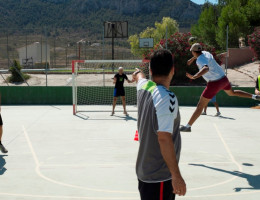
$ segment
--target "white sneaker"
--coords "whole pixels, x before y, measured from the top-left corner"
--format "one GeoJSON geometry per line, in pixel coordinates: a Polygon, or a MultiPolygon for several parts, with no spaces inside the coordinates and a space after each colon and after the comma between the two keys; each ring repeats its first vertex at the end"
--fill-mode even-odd
{"type": "Polygon", "coordinates": [[[207,115],[207,113],[206,112],[202,112],[201,116],[202,115],[207,115]]]}
{"type": "Polygon", "coordinates": [[[260,101],[260,95],[253,95],[252,99],[260,101]]]}
{"type": "Polygon", "coordinates": [[[214,115],[216,116],[220,116],[221,114],[222,113],[218,112],[214,115]]]}

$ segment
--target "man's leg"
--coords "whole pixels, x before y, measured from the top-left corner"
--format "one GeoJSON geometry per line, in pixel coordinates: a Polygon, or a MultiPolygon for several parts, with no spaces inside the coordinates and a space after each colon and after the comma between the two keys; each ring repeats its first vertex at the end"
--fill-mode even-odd
{"type": "Polygon", "coordinates": [[[199,102],[195,111],[190,119],[190,120],[186,126],[182,126],[180,129],[180,131],[185,132],[189,132],[191,131],[191,127],[195,121],[199,118],[203,110],[208,104],[210,101],[211,100],[206,98],[202,96],[201,95],[199,102]]]}
{"type": "Polygon", "coordinates": [[[188,123],[191,127],[195,121],[199,118],[203,110],[203,107],[204,109],[206,105],[207,106],[210,101],[211,100],[206,98],[202,96],[201,96],[198,104],[197,107],[190,120],[188,123]]]}
{"type": "Polygon", "coordinates": [[[224,90],[226,93],[227,94],[230,96],[235,96],[239,97],[248,98],[252,99],[253,95],[249,93],[239,90],[235,90],[231,89],[229,90],[224,90]]]}
{"type": "Polygon", "coordinates": [[[171,182],[171,180],[169,181],[158,183],[146,183],[139,180],[139,190],[141,198],[141,200],[175,200],[175,194],[173,194],[173,190],[171,182]]]}
{"type": "Polygon", "coordinates": [[[2,141],[3,130],[3,126],[1,124],[0,126],[0,151],[3,153],[8,153],[8,150],[3,146],[2,141]]]}
{"type": "Polygon", "coordinates": [[[125,96],[121,96],[123,108],[124,110],[124,114],[127,115],[126,108],[126,103],[125,96]]]}
{"type": "Polygon", "coordinates": [[[114,97],[113,100],[113,106],[111,115],[114,115],[115,111],[114,113],[117,101],[117,97],[114,97]]]}
{"type": "Polygon", "coordinates": [[[203,115],[207,115],[207,109],[208,105],[207,104],[204,108],[204,110],[202,114],[203,115]]]}
{"type": "Polygon", "coordinates": [[[220,105],[216,102],[213,103],[216,108],[217,112],[220,113],[219,106],[220,105]]]}
{"type": "Polygon", "coordinates": [[[0,144],[1,144],[3,132],[3,127],[4,126],[0,125],[0,144]]]}

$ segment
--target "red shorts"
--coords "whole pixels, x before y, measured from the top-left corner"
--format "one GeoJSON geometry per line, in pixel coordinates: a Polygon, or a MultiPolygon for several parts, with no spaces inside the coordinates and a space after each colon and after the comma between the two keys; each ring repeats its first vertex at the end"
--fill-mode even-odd
{"type": "Polygon", "coordinates": [[[226,76],[221,79],[217,81],[209,82],[208,82],[207,86],[203,92],[202,95],[204,98],[211,99],[221,90],[228,90],[232,89],[231,85],[227,77],[226,76]]]}

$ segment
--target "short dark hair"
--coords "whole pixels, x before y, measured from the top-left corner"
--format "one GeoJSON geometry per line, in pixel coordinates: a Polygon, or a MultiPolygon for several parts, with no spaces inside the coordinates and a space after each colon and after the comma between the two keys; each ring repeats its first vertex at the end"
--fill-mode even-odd
{"type": "Polygon", "coordinates": [[[174,62],[173,61],[173,57],[171,52],[167,50],[163,49],[162,49],[155,51],[151,56],[150,62],[150,66],[153,76],[168,76],[170,72],[173,67],[174,62]]]}

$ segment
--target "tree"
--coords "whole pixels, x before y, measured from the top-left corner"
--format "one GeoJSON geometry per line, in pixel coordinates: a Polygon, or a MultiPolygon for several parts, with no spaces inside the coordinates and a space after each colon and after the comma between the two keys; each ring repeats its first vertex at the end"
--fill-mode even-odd
{"type": "Polygon", "coordinates": [[[217,46],[216,38],[217,20],[218,16],[217,15],[217,7],[213,5],[208,5],[202,12],[199,19],[198,24],[194,25],[191,30],[192,34],[196,36],[202,41],[211,45],[217,46]]]}
{"type": "Polygon", "coordinates": [[[158,44],[159,43],[161,39],[165,39],[166,37],[166,28],[168,37],[178,31],[178,26],[177,22],[173,19],[169,17],[164,17],[161,23],[157,22],[155,22],[155,28],[151,27],[148,27],[143,31],[139,34],[136,34],[129,37],[129,40],[128,40],[131,46],[131,51],[134,55],[139,56],[141,56],[145,54],[150,49],[143,49],[139,48],[139,38],[153,38],[154,40],[154,44],[158,44]]]}
{"type": "Polygon", "coordinates": [[[229,47],[238,47],[239,45],[238,41],[239,37],[244,37],[246,36],[248,32],[249,24],[246,16],[244,13],[244,9],[241,5],[241,2],[236,0],[232,0],[229,4],[224,7],[221,12],[221,15],[218,20],[218,26],[217,37],[216,39],[219,45],[223,48],[225,47],[226,41],[226,32],[227,24],[229,27],[229,47]]]}
{"type": "Polygon", "coordinates": [[[248,2],[246,6],[245,7],[245,13],[250,24],[250,26],[255,27],[260,26],[260,1],[258,0],[248,0],[248,2]]]}

